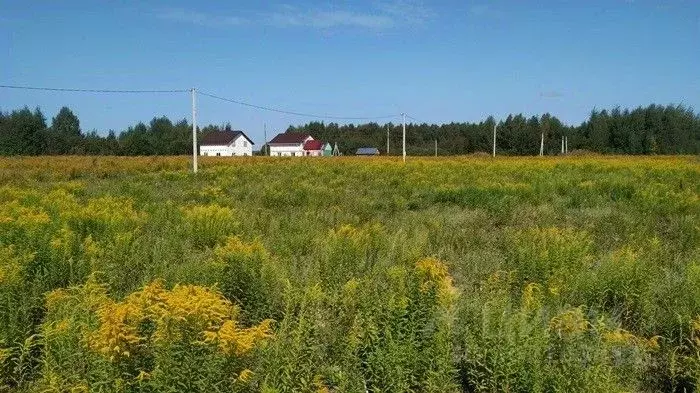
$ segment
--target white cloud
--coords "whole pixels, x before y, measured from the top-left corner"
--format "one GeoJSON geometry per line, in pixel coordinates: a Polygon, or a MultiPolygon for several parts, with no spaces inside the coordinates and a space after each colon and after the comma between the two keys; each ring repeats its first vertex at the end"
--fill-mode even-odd
{"type": "Polygon", "coordinates": [[[312,27],[317,28],[348,27],[356,27],[376,29],[381,29],[391,27],[395,24],[393,19],[385,15],[378,15],[367,13],[360,13],[343,10],[317,10],[285,9],[287,10],[272,13],[265,17],[266,24],[278,27],[312,27]]]}
{"type": "Polygon", "coordinates": [[[388,2],[386,1],[377,4],[376,8],[402,22],[413,24],[421,24],[426,22],[435,17],[435,12],[431,9],[423,5],[421,2],[409,0],[396,0],[388,2]]]}
{"type": "Polygon", "coordinates": [[[171,21],[189,23],[197,25],[214,27],[231,26],[240,26],[248,23],[250,21],[245,18],[234,16],[228,16],[216,15],[177,8],[175,9],[167,9],[156,14],[158,18],[171,21]]]}
{"type": "Polygon", "coordinates": [[[217,27],[251,25],[264,25],[282,28],[303,27],[326,29],[341,27],[349,27],[380,30],[400,26],[422,24],[434,17],[434,13],[417,1],[409,0],[395,0],[375,3],[371,9],[362,11],[336,8],[331,6],[326,7],[304,8],[292,5],[281,5],[272,11],[257,14],[248,18],[204,13],[180,8],[164,10],[156,14],[158,18],[170,21],[212,27],[217,27]]]}

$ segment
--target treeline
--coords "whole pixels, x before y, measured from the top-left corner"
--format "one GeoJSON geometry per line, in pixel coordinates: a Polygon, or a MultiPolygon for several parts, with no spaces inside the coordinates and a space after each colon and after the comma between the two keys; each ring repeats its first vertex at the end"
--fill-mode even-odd
{"type": "MultiPolygon", "coordinates": [[[[544,134],[544,154],[551,155],[561,153],[562,138],[567,137],[568,151],[579,150],[615,154],[700,154],[700,116],[691,109],[681,105],[673,106],[650,105],[632,110],[616,108],[609,110],[593,110],[587,120],[578,126],[568,126],[550,114],[528,117],[521,114],[511,115],[497,124],[497,150],[499,154],[518,155],[539,155],[541,138],[544,134]]],[[[409,123],[406,127],[407,153],[413,155],[434,155],[434,142],[438,142],[439,155],[466,154],[480,152],[491,152],[493,141],[493,128],[496,121],[492,116],[479,123],[451,123],[442,125],[409,123]]],[[[358,147],[378,147],[382,153],[386,152],[386,139],[388,130],[390,143],[389,154],[401,154],[402,135],[401,124],[384,124],[370,123],[359,125],[339,125],[335,123],[311,122],[298,127],[290,126],[287,132],[308,132],[317,139],[338,143],[339,149],[345,154],[352,154],[358,147]]]]}
{"type": "MultiPolygon", "coordinates": [[[[139,123],[118,134],[111,130],[104,137],[96,131],[83,133],[77,116],[68,107],[63,107],[48,126],[46,119],[40,109],[31,110],[27,107],[7,113],[0,112],[0,155],[125,155],[129,156],[144,155],[172,155],[191,154],[192,148],[191,123],[184,119],[174,123],[165,116],[153,118],[148,124],[139,123]]],[[[218,127],[214,126],[207,126],[198,131],[205,132],[218,127]]]]}
{"type": "MultiPolygon", "coordinates": [[[[440,155],[455,155],[492,151],[493,127],[497,122],[497,150],[499,154],[516,155],[539,155],[540,139],[544,139],[544,155],[560,154],[562,138],[566,138],[569,152],[577,150],[616,154],[700,154],[700,116],[691,109],[681,105],[652,105],[632,110],[616,108],[610,110],[592,111],[588,119],[579,126],[566,125],[550,114],[528,117],[521,114],[511,115],[498,122],[492,116],[479,123],[451,123],[442,125],[410,123],[406,126],[407,153],[413,155],[433,155],[436,140],[440,155]]],[[[95,131],[82,132],[78,118],[68,107],[63,107],[49,125],[40,109],[31,110],[27,107],[7,113],[0,112],[0,155],[173,155],[192,154],[191,123],[184,119],[174,123],[165,116],[153,118],[149,124],[139,123],[118,134],[111,130],[104,136],[95,131]]],[[[353,154],[358,147],[377,147],[385,155],[387,131],[390,139],[389,154],[401,154],[401,124],[390,123],[382,125],[376,123],[340,125],[336,123],[311,122],[300,126],[290,126],[286,132],[307,132],[317,139],[337,143],[342,154],[353,154]]],[[[215,130],[232,129],[228,123],[224,126],[210,125],[198,129],[198,135],[215,130]]]]}

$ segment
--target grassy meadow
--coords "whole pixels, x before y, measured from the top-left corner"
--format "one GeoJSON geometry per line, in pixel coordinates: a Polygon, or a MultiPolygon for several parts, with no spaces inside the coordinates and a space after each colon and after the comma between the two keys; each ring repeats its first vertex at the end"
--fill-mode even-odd
{"type": "Polygon", "coordinates": [[[509,392],[692,392],[700,385],[700,162],[697,157],[598,157],[530,158],[411,158],[406,165],[396,158],[204,158],[197,176],[188,172],[188,157],[136,158],[96,157],[0,158],[0,391],[39,392],[509,392]]]}

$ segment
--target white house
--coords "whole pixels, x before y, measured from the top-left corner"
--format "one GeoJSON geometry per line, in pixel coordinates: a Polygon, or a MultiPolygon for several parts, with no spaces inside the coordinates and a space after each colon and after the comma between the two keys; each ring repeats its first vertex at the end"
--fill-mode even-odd
{"type": "Polygon", "coordinates": [[[288,132],[286,133],[281,133],[274,137],[268,144],[270,156],[305,156],[304,143],[315,139],[308,134],[288,132]]]}
{"type": "Polygon", "coordinates": [[[252,145],[254,144],[251,139],[246,136],[242,131],[215,131],[203,135],[200,144],[200,156],[252,156],[252,145]]]}

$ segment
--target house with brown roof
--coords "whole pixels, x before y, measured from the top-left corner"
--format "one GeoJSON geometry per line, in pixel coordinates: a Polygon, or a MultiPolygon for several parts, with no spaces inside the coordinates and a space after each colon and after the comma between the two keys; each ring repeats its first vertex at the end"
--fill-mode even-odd
{"type": "Polygon", "coordinates": [[[268,142],[270,156],[305,156],[305,151],[304,146],[306,142],[315,140],[311,135],[304,133],[286,132],[284,133],[280,133],[268,142]]]}
{"type": "Polygon", "coordinates": [[[200,144],[200,156],[252,156],[252,149],[253,141],[249,138],[241,131],[213,131],[203,135],[200,144]]]}

